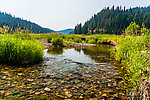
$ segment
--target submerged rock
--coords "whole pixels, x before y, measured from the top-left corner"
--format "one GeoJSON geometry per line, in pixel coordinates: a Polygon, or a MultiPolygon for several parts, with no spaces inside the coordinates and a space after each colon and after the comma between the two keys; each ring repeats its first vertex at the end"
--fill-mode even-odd
{"type": "Polygon", "coordinates": [[[43,89],[45,90],[43,91],[49,92],[52,90],[47,87],[43,89]]]}

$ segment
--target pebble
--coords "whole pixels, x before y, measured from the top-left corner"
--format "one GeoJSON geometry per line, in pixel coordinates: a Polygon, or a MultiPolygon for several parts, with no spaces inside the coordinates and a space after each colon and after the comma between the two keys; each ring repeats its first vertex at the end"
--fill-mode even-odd
{"type": "Polygon", "coordinates": [[[43,89],[47,92],[50,92],[52,90],[47,87],[43,89]]]}
{"type": "MultiPolygon", "coordinates": [[[[120,93],[122,96],[121,87],[120,82],[116,82],[121,80],[115,68],[109,64],[105,63],[97,64],[91,64],[85,63],[87,64],[72,61],[67,59],[62,59],[56,58],[46,58],[46,61],[43,62],[43,65],[38,66],[34,66],[26,68],[20,68],[22,69],[17,68],[13,69],[9,68],[3,70],[4,74],[1,74],[0,74],[3,79],[0,79],[0,89],[3,89],[1,93],[1,95],[7,93],[12,92],[9,94],[11,97],[11,93],[15,93],[13,92],[18,91],[16,95],[22,98],[28,98],[28,96],[31,96],[38,95],[36,96],[45,95],[53,99],[59,98],[64,99],[74,99],[72,98],[79,99],[85,99],[96,100],[101,98],[99,97],[113,98],[115,92],[116,93],[120,93]],[[9,77],[5,74],[8,74],[9,72],[9,77]],[[13,86],[13,88],[11,87],[9,86],[13,86]]],[[[5,95],[7,99],[7,97],[9,96],[5,95]]]]}

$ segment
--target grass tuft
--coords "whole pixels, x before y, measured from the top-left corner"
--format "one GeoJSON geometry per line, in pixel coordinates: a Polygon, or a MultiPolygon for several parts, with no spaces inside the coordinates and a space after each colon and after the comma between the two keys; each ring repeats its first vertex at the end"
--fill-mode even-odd
{"type": "Polygon", "coordinates": [[[0,63],[3,64],[17,65],[20,64],[29,64],[40,63],[38,62],[42,61],[43,57],[43,45],[36,40],[23,39],[19,37],[14,37],[16,36],[12,35],[3,36],[1,34],[0,38],[1,42],[0,40],[0,63]]]}

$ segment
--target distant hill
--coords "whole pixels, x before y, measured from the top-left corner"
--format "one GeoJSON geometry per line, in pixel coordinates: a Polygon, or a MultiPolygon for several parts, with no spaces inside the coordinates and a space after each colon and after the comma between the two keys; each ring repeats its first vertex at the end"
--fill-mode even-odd
{"type": "Polygon", "coordinates": [[[55,31],[61,34],[74,34],[74,29],[64,29],[66,30],[55,31]]]}
{"type": "Polygon", "coordinates": [[[9,27],[13,29],[11,30],[16,30],[14,29],[18,28],[18,26],[22,29],[27,29],[32,32],[37,33],[46,33],[55,32],[53,30],[46,28],[44,28],[40,26],[39,25],[29,21],[19,18],[14,17],[11,15],[6,13],[0,12],[0,27],[3,27],[4,25],[9,27]]]}
{"type": "Polygon", "coordinates": [[[131,22],[134,22],[142,27],[143,25],[147,28],[150,29],[150,6],[146,7],[138,7],[127,9],[125,7],[117,6],[115,9],[114,5],[112,8],[107,7],[102,10],[93,16],[92,17],[90,20],[86,21],[84,25],[79,24],[76,26],[75,27],[74,33],[77,34],[120,34],[124,33],[124,31],[131,22]]]}

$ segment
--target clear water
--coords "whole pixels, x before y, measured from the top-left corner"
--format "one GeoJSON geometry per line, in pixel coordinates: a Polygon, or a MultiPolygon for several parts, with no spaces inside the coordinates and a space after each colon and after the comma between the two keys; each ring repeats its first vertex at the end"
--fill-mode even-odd
{"type": "Polygon", "coordinates": [[[125,88],[122,84],[122,82],[119,77],[118,68],[114,65],[115,61],[110,55],[111,51],[114,51],[114,48],[112,46],[104,45],[99,46],[84,48],[52,48],[44,50],[44,57],[45,55],[44,61],[40,64],[32,66],[24,67],[20,67],[0,65],[0,99],[8,99],[13,100],[19,98],[31,100],[37,99],[44,98],[55,100],[69,99],[76,100],[83,99],[87,100],[91,98],[94,99],[109,99],[113,100],[113,99],[117,100],[124,99],[125,95],[124,92],[124,88],[125,88]],[[49,92],[44,91],[45,87],[50,88],[49,92]]]}
{"type": "Polygon", "coordinates": [[[85,55],[82,49],[81,50],[80,52],[77,51],[73,48],[69,48],[71,49],[63,49],[63,54],[53,55],[55,54],[46,53],[48,50],[45,50],[45,55],[47,57],[61,57],[65,59],[69,59],[77,62],[86,63],[96,63],[95,60],[92,59],[89,55],[85,55]]]}
{"type": "Polygon", "coordinates": [[[114,47],[110,45],[98,45],[100,46],[96,46],[84,48],[53,48],[44,50],[44,56],[47,57],[55,57],[60,58],[69,59],[76,62],[85,63],[97,64],[100,63],[111,63],[109,62],[113,60],[110,56],[110,51],[115,49],[114,48],[114,47]]]}

